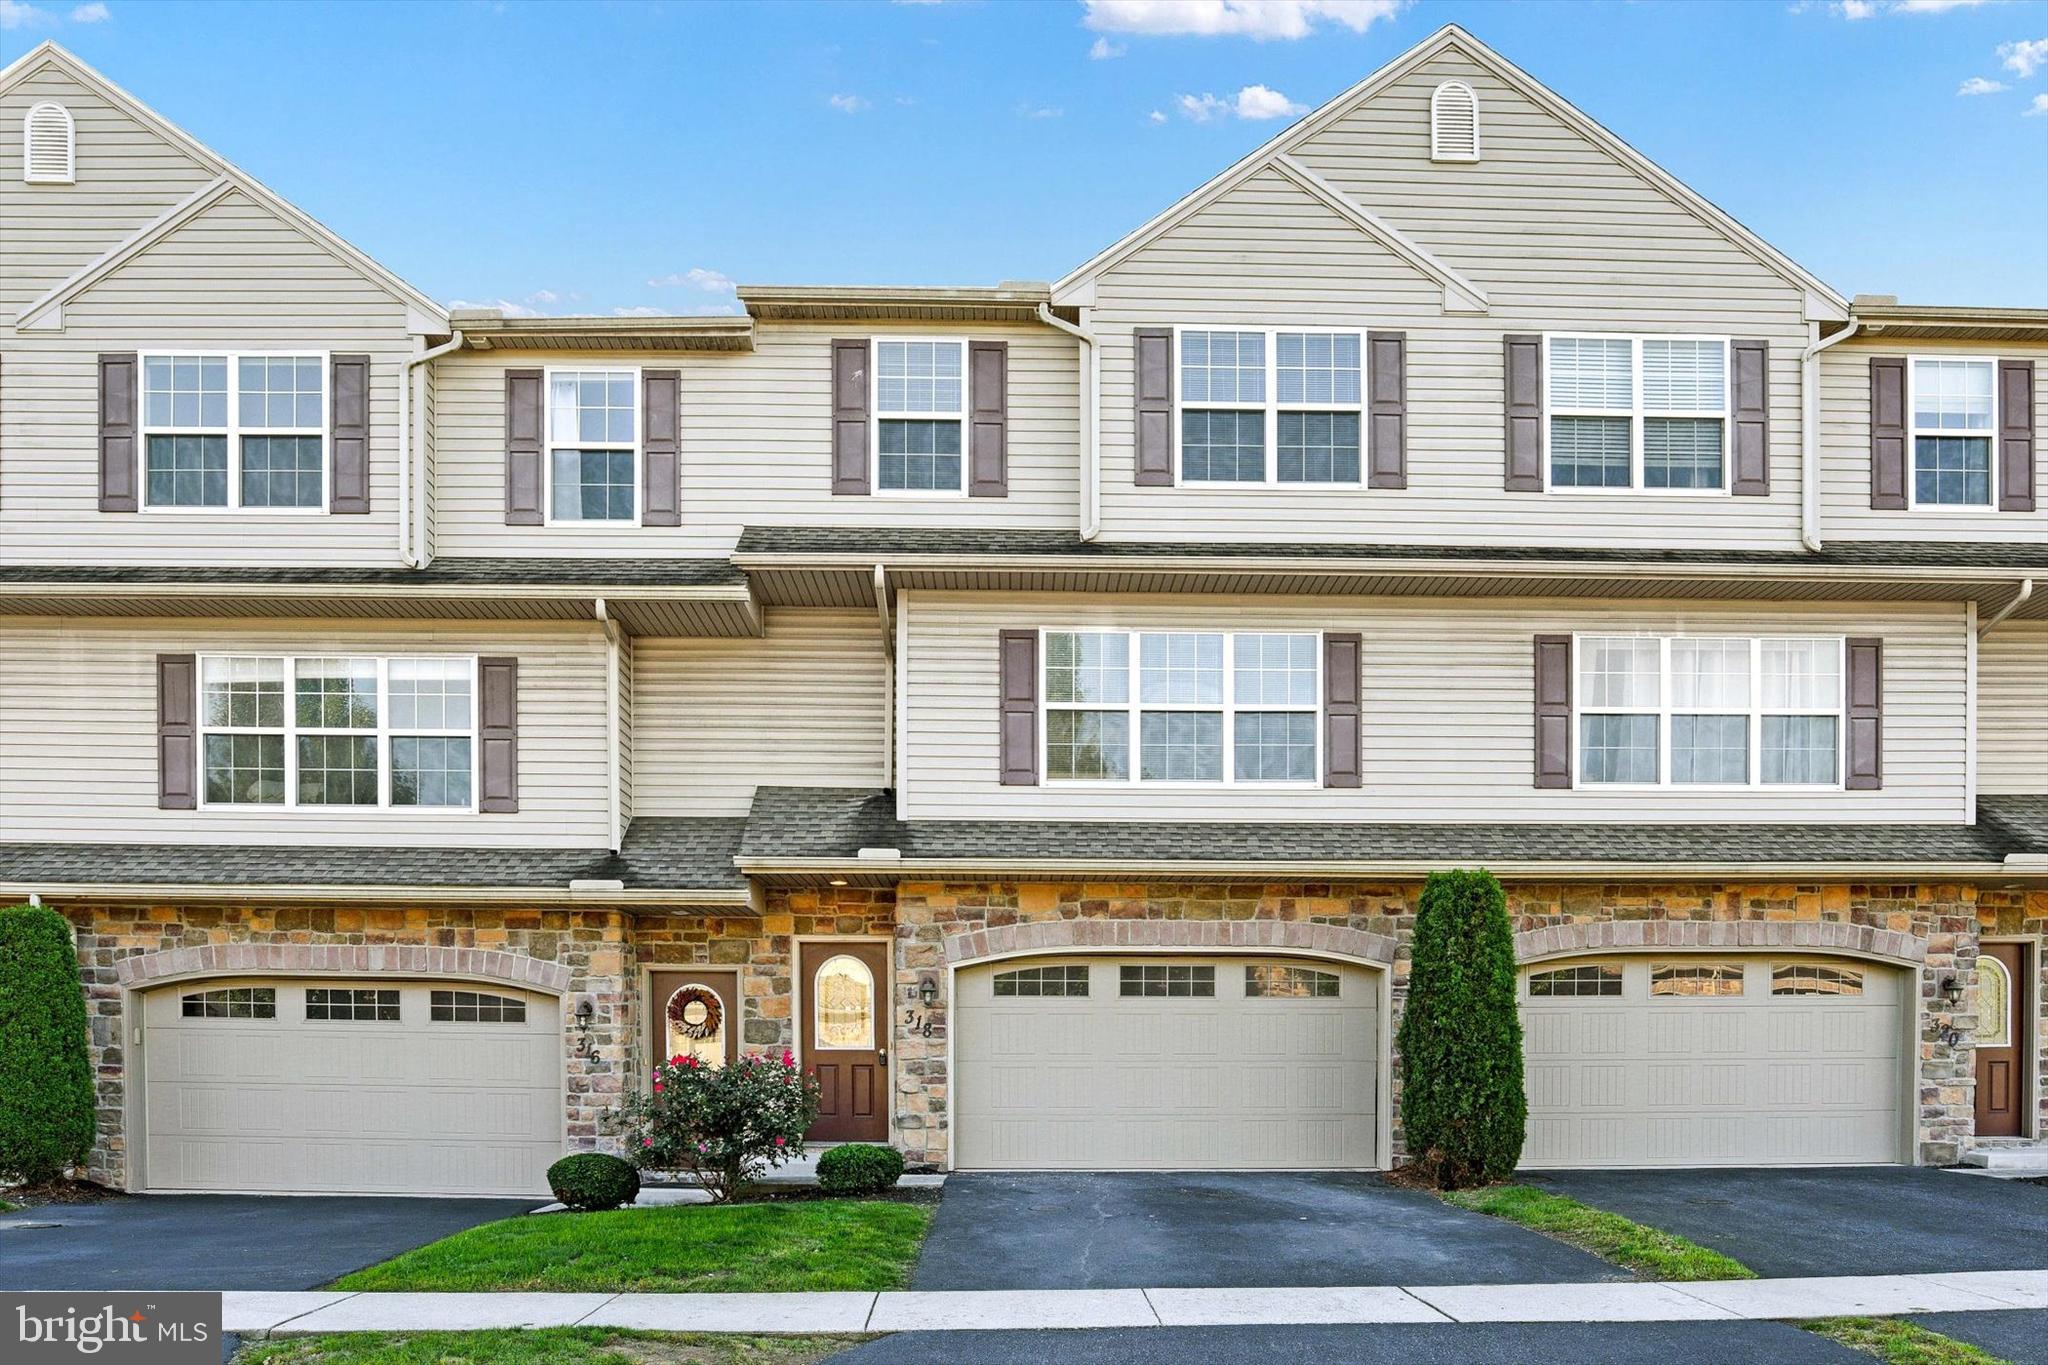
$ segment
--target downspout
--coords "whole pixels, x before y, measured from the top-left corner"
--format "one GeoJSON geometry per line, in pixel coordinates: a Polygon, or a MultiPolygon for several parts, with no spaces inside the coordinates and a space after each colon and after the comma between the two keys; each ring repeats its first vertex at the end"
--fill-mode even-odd
{"type": "MultiPolygon", "coordinates": [[[[420,537],[422,550],[416,552],[412,544],[414,496],[412,469],[412,410],[411,395],[417,366],[461,347],[464,343],[464,334],[456,329],[448,341],[435,347],[419,351],[405,360],[402,366],[399,399],[399,432],[398,455],[399,513],[398,546],[402,567],[423,568],[424,531],[420,537]]],[[[422,513],[426,502],[423,483],[417,498],[422,513]]]]}
{"type": "Polygon", "coordinates": [[[1844,329],[1825,339],[1817,339],[1804,349],[1801,355],[1803,412],[1802,416],[1801,539],[1807,551],[1821,552],[1818,465],[1818,433],[1819,415],[1817,358],[1820,352],[1849,339],[1859,332],[1861,323],[1852,316],[1844,329]]]}
{"type": "Polygon", "coordinates": [[[883,686],[885,703],[882,754],[882,787],[893,790],[895,784],[893,770],[896,720],[895,707],[895,638],[889,585],[885,566],[877,563],[872,574],[879,630],[881,636],[884,673],[883,686]]]}
{"type": "Polygon", "coordinates": [[[1041,303],[1036,310],[1040,321],[1077,338],[1081,343],[1079,384],[1081,400],[1078,428],[1081,492],[1079,538],[1085,542],[1095,540],[1100,531],[1100,497],[1098,464],[1099,434],[1099,387],[1096,362],[1097,341],[1092,329],[1067,322],[1054,314],[1049,304],[1041,303]]]}
{"type": "Polygon", "coordinates": [[[1980,640],[1989,634],[1991,630],[2006,620],[2016,611],[2031,599],[2034,589],[2034,579],[2029,577],[2022,580],[2015,596],[1979,626],[1977,635],[1980,640]]]}
{"type": "Polygon", "coordinates": [[[616,854],[622,847],[620,784],[621,774],[620,756],[621,722],[619,707],[620,666],[617,625],[609,615],[606,600],[600,597],[594,601],[594,617],[601,625],[606,643],[606,719],[607,741],[607,817],[611,851],[616,854]]]}

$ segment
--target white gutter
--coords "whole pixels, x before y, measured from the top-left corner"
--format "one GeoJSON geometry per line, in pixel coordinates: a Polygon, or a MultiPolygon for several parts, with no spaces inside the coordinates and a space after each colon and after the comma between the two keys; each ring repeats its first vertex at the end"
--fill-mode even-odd
{"type": "MultiPolygon", "coordinates": [[[[425,490],[423,477],[415,499],[412,469],[412,411],[411,395],[416,367],[464,345],[464,334],[455,329],[449,341],[435,347],[419,351],[405,360],[402,366],[399,399],[398,481],[399,489],[398,548],[402,566],[410,568],[424,567],[424,554],[414,550],[412,536],[415,500],[423,515],[425,503],[425,490]]],[[[424,526],[421,527],[420,542],[424,547],[424,526]]]]}
{"type": "Polygon", "coordinates": [[[606,718],[607,740],[607,810],[610,847],[615,855],[623,846],[621,785],[622,767],[620,760],[621,722],[619,703],[620,653],[617,625],[609,615],[605,599],[601,597],[594,600],[594,614],[602,629],[606,643],[606,718]]]}
{"type": "Polygon", "coordinates": [[[2035,580],[2031,577],[2023,579],[2015,596],[1978,627],[1977,637],[1981,640],[1994,628],[2006,620],[2020,607],[2029,601],[2033,594],[2035,580]]]}
{"type": "Polygon", "coordinates": [[[1825,339],[1816,339],[1803,350],[1801,358],[1802,413],[1801,518],[1801,540],[1807,550],[1821,552],[1818,464],[1818,433],[1819,415],[1817,358],[1820,352],[1847,340],[1859,332],[1862,323],[1852,315],[1844,329],[1825,339]]]}
{"type": "Polygon", "coordinates": [[[1084,543],[1095,540],[1100,531],[1099,443],[1099,384],[1096,360],[1097,338],[1091,329],[1066,322],[1054,314],[1049,304],[1041,303],[1036,311],[1040,321],[1077,338],[1081,343],[1079,385],[1082,402],[1078,430],[1081,497],[1079,536],[1084,543]]]}

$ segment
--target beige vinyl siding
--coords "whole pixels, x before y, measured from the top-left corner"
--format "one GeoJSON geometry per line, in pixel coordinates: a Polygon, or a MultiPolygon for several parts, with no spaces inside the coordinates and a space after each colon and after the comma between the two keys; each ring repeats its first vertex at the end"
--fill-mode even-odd
{"type": "Polygon", "coordinates": [[[436,529],[437,554],[449,556],[598,556],[711,555],[727,552],[746,525],[1073,527],[1078,516],[1077,343],[1064,334],[1039,326],[841,323],[763,323],[751,354],[462,352],[431,363],[439,370],[436,529]],[[891,334],[1004,340],[1009,343],[1008,497],[1002,498],[871,496],[835,497],[831,492],[830,342],[834,338],[891,334]],[[671,528],[504,525],[504,370],[549,367],[652,366],[681,369],[681,527],[671,528]]]}
{"type": "Polygon", "coordinates": [[[419,408],[416,446],[422,466],[418,477],[423,505],[412,512],[421,531],[422,544],[414,548],[428,562],[435,553],[434,535],[435,519],[434,513],[438,492],[437,462],[438,420],[438,374],[431,362],[416,366],[413,372],[419,376],[419,408]]]}
{"type": "Polygon", "coordinates": [[[769,611],[763,638],[642,638],[635,643],[635,810],[642,815],[724,816],[746,814],[756,785],[882,787],[887,703],[879,626],[873,612],[794,609],[769,611]]]}
{"type": "Polygon", "coordinates": [[[234,192],[65,305],[65,331],[14,334],[7,342],[8,403],[0,415],[0,447],[7,451],[7,480],[0,492],[0,563],[395,566],[397,562],[397,413],[400,366],[410,348],[404,304],[248,196],[234,192]],[[371,512],[367,515],[207,510],[101,513],[97,505],[97,355],[181,347],[216,350],[311,351],[371,354],[371,512]]]}
{"type": "Polygon", "coordinates": [[[0,319],[8,319],[216,177],[187,153],[54,66],[46,66],[0,95],[0,319]],[[23,119],[29,108],[46,101],[61,103],[71,114],[75,127],[76,177],[73,184],[27,183],[22,179],[23,119]]]}
{"type": "MultiPolygon", "coordinates": [[[[1824,542],[1890,540],[1972,542],[2023,542],[2048,549],[2048,458],[2040,443],[2048,438],[2048,346],[1990,342],[1953,343],[1918,340],[1887,340],[1880,336],[1870,341],[1857,337],[1819,355],[1821,536],[1824,542]],[[1874,356],[1966,355],[2034,360],[2037,441],[2035,462],[2036,512],[2024,513],[1949,506],[1912,507],[1905,510],[1873,510],[1870,506],[1871,477],[1869,360],[1874,356]]],[[[1912,450],[1908,437],[1908,483],[1912,478],[1912,450]]],[[[1992,463],[1998,463],[1995,438],[1992,463]]]]}
{"type": "Polygon", "coordinates": [[[1110,541],[1352,541],[1797,549],[1799,502],[1798,352],[1805,343],[1804,293],[1601,150],[1478,67],[1449,53],[1374,97],[1290,154],[1488,292],[1490,313],[1453,316],[1442,312],[1442,289],[1289,179],[1263,171],[1099,276],[1092,322],[1102,339],[1103,539],[1110,541]],[[1313,326],[1405,331],[1408,369],[1408,486],[1405,490],[1134,487],[1132,451],[1132,328],[1177,325],[1313,326]],[[1710,334],[1771,342],[1771,496],[1504,492],[1503,335],[1557,330],[1710,334]],[[1476,164],[1430,162],[1428,99],[1438,82],[1468,80],[1479,96],[1483,158],[1476,164]]]}
{"type": "Polygon", "coordinates": [[[916,592],[902,596],[908,693],[899,806],[908,818],[1288,819],[1358,821],[1957,821],[1966,819],[1966,625],[1963,609],[1943,604],[1887,604],[1858,607],[1713,603],[1605,605],[1580,601],[1353,599],[1120,598],[1079,594],[1014,598],[916,592]],[[1031,628],[1353,631],[1363,633],[1364,786],[1356,790],[1067,783],[1045,788],[998,786],[998,631],[1031,628]],[[1877,635],[1886,639],[1884,790],[1816,793],[1790,790],[1537,790],[1532,786],[1533,637],[1539,633],[1628,633],[1877,635]]]}
{"type": "Polygon", "coordinates": [[[622,831],[630,822],[634,812],[635,782],[634,753],[635,716],[634,701],[636,679],[637,645],[632,636],[620,630],[618,634],[618,687],[616,699],[619,732],[617,758],[619,773],[619,818],[622,831]]]}
{"type": "Polygon", "coordinates": [[[1986,794],[2048,794],[2048,621],[2003,622],[1979,643],[1978,696],[1979,790],[1986,794]]]}
{"type": "Polygon", "coordinates": [[[0,618],[0,826],[12,840],[314,845],[341,840],[377,845],[602,847],[608,841],[604,642],[596,624],[557,626],[307,622],[254,625],[244,621],[0,618]],[[156,655],[227,652],[360,654],[448,653],[519,657],[520,811],[516,814],[450,814],[402,811],[157,809],[156,655]]]}

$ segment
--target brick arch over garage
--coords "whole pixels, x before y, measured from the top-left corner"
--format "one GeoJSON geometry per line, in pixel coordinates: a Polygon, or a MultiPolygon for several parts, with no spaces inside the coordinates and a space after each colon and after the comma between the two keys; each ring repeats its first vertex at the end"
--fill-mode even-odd
{"type": "Polygon", "coordinates": [[[1666,948],[1692,949],[1833,952],[1918,968],[1928,955],[1928,940],[1906,933],[1843,922],[1690,921],[1605,921],[1557,925],[1522,932],[1516,935],[1516,956],[1524,962],[1591,953],[1666,948]]]}
{"type": "Polygon", "coordinates": [[[945,943],[948,963],[954,966],[1020,955],[1060,952],[1115,952],[1119,950],[1168,948],[1210,952],[1292,951],[1347,958],[1386,968],[1395,961],[1396,939],[1340,925],[1262,920],[1232,921],[1073,919],[991,927],[954,936],[945,943]]]}
{"type": "Polygon", "coordinates": [[[221,944],[160,950],[125,957],[116,964],[117,980],[125,987],[143,989],[168,981],[209,976],[337,974],[467,978],[560,995],[569,992],[571,969],[561,964],[493,950],[401,945],[221,944]]]}

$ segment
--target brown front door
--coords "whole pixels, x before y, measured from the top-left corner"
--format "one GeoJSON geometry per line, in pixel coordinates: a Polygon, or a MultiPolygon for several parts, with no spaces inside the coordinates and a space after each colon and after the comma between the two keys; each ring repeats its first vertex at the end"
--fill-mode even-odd
{"type": "Polygon", "coordinates": [[[799,945],[801,992],[800,1043],[804,1065],[819,1081],[821,1096],[817,1120],[806,1136],[811,1142],[887,1141],[890,944],[866,942],[804,942],[799,945]]]}
{"type": "Polygon", "coordinates": [[[2002,942],[1981,944],[1974,984],[1977,1009],[1975,1131],[1979,1137],[2015,1137],[2023,1134],[2023,1118],[2029,1087],[2026,1060],[2028,984],[2025,944],[2002,942]]]}
{"type": "Polygon", "coordinates": [[[740,1027],[736,973],[682,969],[656,969],[649,974],[648,1055],[651,1060],[671,1060],[680,1055],[696,1055],[702,1064],[723,1065],[737,1059],[740,1027]]]}

